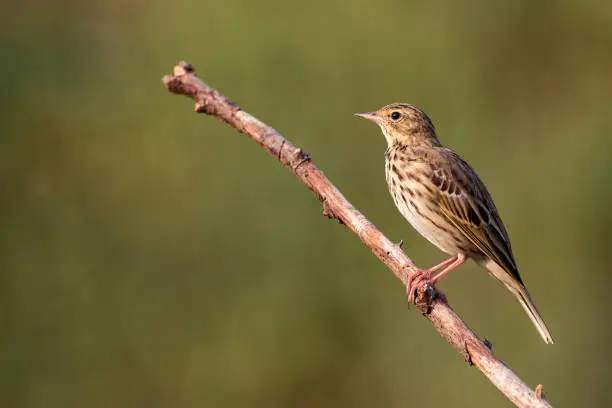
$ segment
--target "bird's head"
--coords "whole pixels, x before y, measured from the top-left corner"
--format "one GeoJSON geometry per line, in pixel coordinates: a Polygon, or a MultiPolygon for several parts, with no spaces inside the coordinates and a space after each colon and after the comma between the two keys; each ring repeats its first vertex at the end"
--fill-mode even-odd
{"type": "Polygon", "coordinates": [[[395,144],[404,145],[413,145],[426,144],[439,146],[440,144],[437,138],[434,126],[429,117],[421,110],[411,105],[402,103],[393,103],[385,106],[374,112],[356,113],[355,115],[371,120],[379,125],[390,147],[395,144]]]}

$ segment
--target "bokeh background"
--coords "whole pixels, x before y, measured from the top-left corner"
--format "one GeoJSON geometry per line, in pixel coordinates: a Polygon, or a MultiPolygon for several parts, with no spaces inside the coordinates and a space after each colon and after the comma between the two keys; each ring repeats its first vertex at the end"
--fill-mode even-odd
{"type": "Polygon", "coordinates": [[[474,407],[511,406],[476,369],[468,367],[416,311],[408,311],[403,287],[352,233],[321,215],[320,203],[296,179],[258,146],[213,118],[192,113],[193,102],[166,93],[160,80],[180,58],[190,61],[203,79],[307,151],[343,193],[393,240],[404,240],[406,252],[423,268],[438,262],[445,256],[416,234],[396,211],[384,183],[384,138],[374,125],[350,115],[398,100],[423,107],[436,123],[441,141],[466,156],[489,186],[508,228],[521,271],[558,344],[546,347],[513,297],[472,263],[441,283],[454,308],[478,334],[491,340],[498,355],[532,386],[541,382],[555,407],[608,407],[612,405],[610,259],[612,188],[612,4],[601,1],[402,2],[398,1],[253,1],[99,2],[31,0],[4,4],[0,20],[1,125],[0,146],[0,407],[384,407],[433,406],[474,407]]]}

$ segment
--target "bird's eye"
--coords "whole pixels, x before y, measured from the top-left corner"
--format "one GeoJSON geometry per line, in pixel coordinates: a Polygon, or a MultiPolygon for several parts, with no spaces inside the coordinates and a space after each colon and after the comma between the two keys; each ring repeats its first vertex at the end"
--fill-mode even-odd
{"type": "Polygon", "coordinates": [[[394,120],[398,120],[401,116],[399,112],[395,111],[393,113],[392,111],[391,118],[394,120]]]}

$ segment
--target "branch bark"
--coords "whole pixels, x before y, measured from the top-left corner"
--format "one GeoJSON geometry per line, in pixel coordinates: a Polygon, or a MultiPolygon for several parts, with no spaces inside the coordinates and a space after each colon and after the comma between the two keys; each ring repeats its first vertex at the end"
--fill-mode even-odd
{"type": "MultiPolygon", "coordinates": [[[[164,76],[163,83],[170,92],[187,96],[196,101],[195,111],[215,116],[240,132],[246,135],[275,157],[301,180],[317,197],[323,203],[323,211],[326,216],[337,219],[358,235],[363,243],[405,284],[414,271],[414,264],[399,247],[387,238],[360,212],[353,206],[314,164],[306,152],[295,146],[270,126],[263,123],[227,99],[196,76],[193,68],[189,63],[181,62],[174,67],[173,75],[164,76]]],[[[489,341],[482,342],[467,326],[450,307],[443,295],[430,287],[426,287],[418,294],[416,303],[418,308],[434,327],[461,355],[469,364],[475,366],[511,401],[519,408],[535,408],[552,407],[543,396],[541,384],[534,391],[491,352],[489,341]]]]}

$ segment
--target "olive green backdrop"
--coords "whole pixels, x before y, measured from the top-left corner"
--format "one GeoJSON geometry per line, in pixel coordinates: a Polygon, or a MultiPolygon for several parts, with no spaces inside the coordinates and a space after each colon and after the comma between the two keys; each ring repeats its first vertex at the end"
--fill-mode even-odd
{"type": "Polygon", "coordinates": [[[0,407],[385,407],[438,406],[461,407],[507,407],[511,404],[475,369],[466,365],[417,312],[408,310],[403,287],[351,232],[322,216],[319,202],[295,178],[253,142],[214,119],[192,113],[193,102],[166,93],[160,80],[180,58],[192,62],[202,78],[307,151],[343,193],[393,240],[404,239],[406,252],[423,268],[442,260],[444,255],[417,235],[395,209],[384,182],[384,138],[374,125],[350,115],[400,100],[425,108],[436,123],[441,141],[467,157],[490,188],[509,231],[522,273],[558,344],[546,347],[514,298],[471,262],[441,283],[454,308],[478,334],[491,340],[498,355],[532,386],[542,382],[554,407],[607,407],[612,405],[610,255],[612,192],[612,4],[594,1],[409,2],[395,1],[266,1],[88,2],[68,1],[31,1],[6,4],[0,17],[0,127],[0,407]]]}

